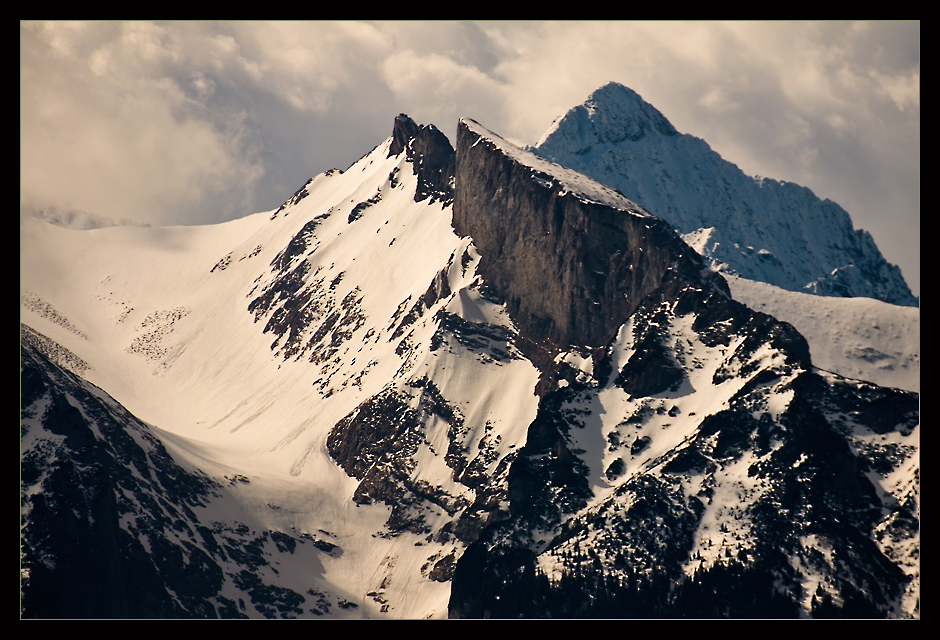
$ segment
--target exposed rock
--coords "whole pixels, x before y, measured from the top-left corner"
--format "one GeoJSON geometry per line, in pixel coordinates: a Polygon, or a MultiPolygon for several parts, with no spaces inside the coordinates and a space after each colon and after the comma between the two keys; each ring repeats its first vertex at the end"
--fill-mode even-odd
{"type": "Polygon", "coordinates": [[[389,157],[398,155],[404,150],[418,177],[418,186],[414,198],[415,202],[420,202],[430,198],[430,202],[441,201],[446,204],[451,203],[454,171],[454,150],[446,136],[432,124],[420,126],[405,114],[400,114],[395,120],[389,153],[389,157]]]}
{"type": "MultiPolygon", "coordinates": [[[[510,315],[529,340],[545,345],[552,355],[572,345],[599,347],[608,344],[625,321],[648,295],[669,283],[686,280],[727,294],[727,286],[719,276],[706,272],[701,257],[682,242],[670,226],[621,197],[619,206],[593,201],[539,168],[540,159],[517,149],[507,150],[508,143],[470,120],[462,120],[458,128],[454,210],[454,229],[462,236],[470,235],[481,255],[479,271],[487,283],[507,302],[510,315]]],[[[547,168],[561,173],[561,166],[547,168]]]]}
{"type": "MultiPolygon", "coordinates": [[[[252,616],[294,617],[305,598],[269,579],[277,563],[275,549],[265,549],[270,537],[241,523],[202,522],[197,511],[220,497],[221,486],[203,474],[180,467],[150,429],[97,388],[52,364],[25,339],[21,346],[22,415],[21,502],[23,525],[21,531],[21,615],[26,618],[186,618],[247,617],[246,609],[223,594],[241,593],[253,603],[252,616]]],[[[292,555],[305,540],[277,532],[277,551],[292,555]]]]}

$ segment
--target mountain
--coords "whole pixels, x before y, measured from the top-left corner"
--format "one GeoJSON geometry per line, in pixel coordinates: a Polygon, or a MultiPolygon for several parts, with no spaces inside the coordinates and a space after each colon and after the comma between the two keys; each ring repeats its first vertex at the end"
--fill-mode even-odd
{"type": "Polygon", "coordinates": [[[455,148],[436,127],[396,117],[391,136],[347,169],[314,176],[278,209],[205,227],[64,229],[28,217],[21,227],[21,612],[28,617],[446,617],[839,615],[901,617],[919,616],[919,401],[917,393],[843,377],[813,366],[814,346],[794,326],[734,299],[732,287],[669,224],[607,186],[512,144],[470,119],[460,121],[455,148]],[[90,571],[90,558],[104,558],[107,571],[90,571]]]}
{"type": "Polygon", "coordinates": [[[593,91],[587,100],[556,120],[533,149],[537,154],[589,176],[617,190],[676,227],[690,245],[726,273],[790,290],[827,296],[868,297],[898,305],[917,306],[919,302],[906,285],[899,269],[885,260],[868,232],[854,229],[849,215],[835,202],[819,199],[808,189],[793,183],[748,176],[733,164],[721,158],[704,140],[678,132],[668,120],[634,91],[614,82],[593,91]]]}
{"type": "Polygon", "coordinates": [[[509,313],[536,345],[527,351],[555,385],[544,387],[538,413],[508,475],[509,517],[489,526],[456,563],[450,605],[450,615],[480,617],[615,615],[772,617],[827,614],[830,600],[840,602],[842,615],[881,616],[900,613],[908,578],[877,533],[915,520],[906,496],[888,497],[886,479],[912,461],[888,464],[882,481],[870,471],[883,461],[864,458],[868,443],[894,440],[913,455],[918,412],[916,395],[842,379],[813,368],[807,341],[789,325],[734,301],[724,281],[664,223],[619,195],[523,152],[474,123],[464,122],[458,132],[454,228],[471,233],[482,256],[480,273],[508,303],[509,313]],[[527,275],[538,264],[547,276],[536,293],[528,292],[527,275]],[[734,597],[703,595],[728,582],[747,586],[734,597]],[[559,282],[569,297],[554,305],[551,284],[559,282]],[[529,311],[518,298],[537,298],[536,311],[529,311]],[[579,365],[576,376],[564,365],[572,357],[579,365]]]}
{"type": "MultiPolygon", "coordinates": [[[[453,560],[503,501],[507,465],[536,412],[536,370],[515,348],[516,333],[503,307],[489,300],[474,273],[479,257],[469,240],[456,237],[451,226],[449,143],[433,126],[419,127],[405,116],[395,121],[393,135],[344,171],[333,170],[312,178],[279,208],[220,225],[159,228],[116,227],[76,232],[26,217],[21,232],[21,319],[52,361],[98,387],[156,433],[179,466],[195,468],[224,487],[243,514],[212,518],[227,530],[249,529],[250,541],[272,530],[290,536],[306,535],[334,546],[309,568],[305,584],[279,581],[271,569],[246,567],[263,584],[295,591],[301,611],[271,609],[235,582],[241,571],[220,564],[224,598],[245,603],[246,616],[316,616],[322,594],[333,617],[446,617],[453,560]],[[427,160],[441,150],[442,166],[427,160]]],[[[43,486],[48,474],[38,471],[23,486],[24,501],[43,486]]],[[[42,416],[45,405],[22,398],[22,412],[42,416]]],[[[212,592],[203,596],[219,615],[227,615],[212,592]]],[[[212,550],[198,538],[187,541],[213,559],[212,550]]],[[[37,526],[26,513],[24,531],[37,526]]],[[[31,574],[32,557],[22,561],[31,574]]]]}

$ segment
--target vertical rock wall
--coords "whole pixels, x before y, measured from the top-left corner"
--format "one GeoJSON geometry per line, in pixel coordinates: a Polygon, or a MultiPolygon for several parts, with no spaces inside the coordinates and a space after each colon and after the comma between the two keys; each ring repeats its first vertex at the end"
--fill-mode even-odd
{"type": "Polygon", "coordinates": [[[659,288],[679,280],[708,281],[708,286],[728,291],[723,279],[705,271],[702,259],[662,220],[640,213],[616,208],[585,199],[556,178],[500,150],[507,143],[483,136],[475,122],[473,128],[463,121],[458,126],[453,221],[457,234],[471,236],[481,255],[480,272],[485,280],[507,303],[511,317],[529,339],[563,349],[572,346],[599,347],[607,344],[644,298],[659,288]]]}

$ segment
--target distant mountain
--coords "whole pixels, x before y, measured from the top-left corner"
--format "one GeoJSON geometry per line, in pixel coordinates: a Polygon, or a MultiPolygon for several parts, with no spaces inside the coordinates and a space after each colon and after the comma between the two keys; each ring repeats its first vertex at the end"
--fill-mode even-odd
{"type": "Polygon", "coordinates": [[[691,246],[724,272],[790,290],[827,296],[868,297],[898,305],[917,306],[918,301],[905,282],[898,268],[885,260],[868,232],[854,229],[849,214],[833,201],[819,199],[808,189],[793,183],[748,176],[733,164],[721,158],[704,140],[680,132],[654,107],[642,99],[635,91],[614,82],[593,91],[587,100],[556,120],[533,149],[537,154],[605,183],[674,226],[691,246]]]}
{"type": "Polygon", "coordinates": [[[78,210],[69,210],[65,212],[60,212],[53,208],[49,209],[22,213],[65,228],[87,230],[121,225],[150,226],[149,224],[123,219],[116,221],[107,216],[101,216],[90,212],[78,210]]]}
{"type": "MultiPolygon", "coordinates": [[[[919,613],[919,396],[818,369],[813,346],[794,326],[754,307],[779,292],[766,285],[749,289],[749,306],[733,298],[733,287],[667,223],[614,189],[510,143],[469,118],[460,121],[455,148],[437,128],[400,115],[390,137],[344,171],[333,170],[312,178],[278,208],[217,226],[72,231],[27,219],[21,232],[21,582],[23,614],[32,617],[627,617],[830,616],[917,617],[919,613]],[[107,560],[106,571],[90,571],[86,549],[107,560]],[[117,593],[135,571],[146,580],[117,593]],[[72,596],[83,583],[87,587],[90,603],[72,596]]],[[[881,354],[887,340],[870,343],[881,354]]]]}

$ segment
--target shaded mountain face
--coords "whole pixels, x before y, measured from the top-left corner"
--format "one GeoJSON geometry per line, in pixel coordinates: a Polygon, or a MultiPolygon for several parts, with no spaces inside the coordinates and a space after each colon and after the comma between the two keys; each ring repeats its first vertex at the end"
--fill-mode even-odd
{"type": "MultiPolygon", "coordinates": [[[[23,292],[23,585],[29,616],[250,617],[917,616],[919,515],[917,482],[918,395],[849,380],[814,369],[807,341],[790,325],[735,301],[722,278],[667,224],[611,188],[511,144],[471,120],[460,121],[455,150],[435,127],[398,116],[391,137],[346,170],[317,175],[276,210],[222,229],[176,230],[171,269],[161,269],[161,230],[108,230],[74,239],[99,257],[87,272],[54,289],[37,279],[23,292]],[[106,591],[122,584],[130,564],[149,577],[134,600],[110,608],[63,608],[80,583],[106,591]],[[110,559],[101,587],[70,536],[110,559]],[[148,422],[174,431],[160,433],[120,407],[119,401],[142,407],[148,422]],[[140,382],[130,390],[107,376],[112,369],[140,382]],[[115,401],[87,381],[115,387],[115,401]],[[160,449],[160,438],[173,441],[173,457],[160,449]]],[[[623,125],[624,137],[675,136],[664,118],[623,125]]]]}
{"type": "Polygon", "coordinates": [[[488,285],[507,301],[509,313],[528,339],[563,351],[572,346],[595,348],[606,346],[644,298],[660,287],[682,288],[689,281],[730,296],[724,280],[705,269],[703,261],[666,224],[615,193],[602,191],[599,197],[591,191],[599,186],[517,149],[471,120],[463,120],[458,128],[454,226],[458,234],[471,237],[481,255],[480,274],[488,285]]]}
{"type": "Polygon", "coordinates": [[[269,530],[259,526],[251,514],[230,506],[229,486],[250,481],[240,474],[213,479],[196,469],[183,467],[170,455],[153,429],[135,418],[107,394],[46,358],[42,337],[26,329],[21,346],[21,616],[27,618],[290,618],[341,612],[356,605],[318,587],[314,574],[324,560],[343,551],[331,542],[306,534],[269,530]],[[309,575],[298,578],[289,568],[295,563],[305,563],[309,575]]]}
{"type": "Polygon", "coordinates": [[[661,113],[629,88],[611,82],[590,95],[586,101],[555,121],[533,150],[544,157],[589,176],[617,190],[675,227],[698,252],[725,272],[787,289],[827,296],[868,297],[895,304],[913,306],[918,304],[896,266],[886,262],[868,232],[854,229],[848,214],[834,202],[817,198],[810,190],[792,183],[747,176],[738,167],[724,160],[699,138],[677,132],[661,113]]]}

